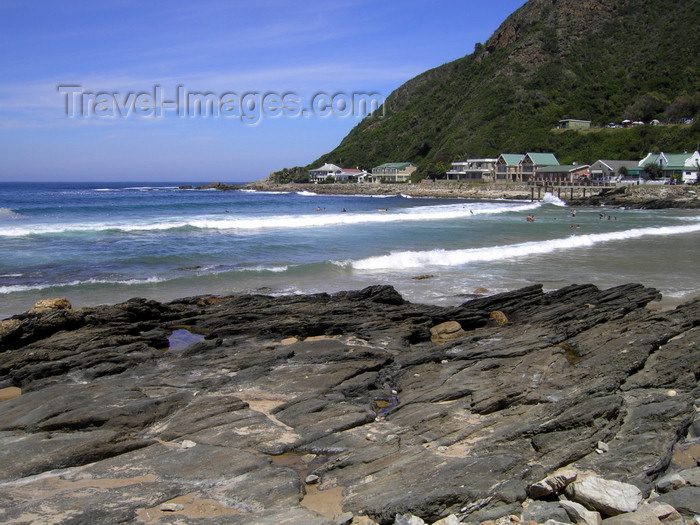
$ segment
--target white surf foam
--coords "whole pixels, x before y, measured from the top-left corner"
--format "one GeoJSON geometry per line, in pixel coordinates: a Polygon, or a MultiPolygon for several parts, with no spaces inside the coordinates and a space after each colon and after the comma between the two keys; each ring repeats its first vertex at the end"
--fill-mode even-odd
{"type": "Polygon", "coordinates": [[[8,208],[0,208],[0,220],[7,219],[17,219],[23,217],[22,215],[8,208]]]}
{"type": "Polygon", "coordinates": [[[42,290],[50,288],[57,288],[72,287],[84,285],[102,284],[117,285],[136,285],[150,283],[156,283],[165,281],[166,279],[155,277],[151,277],[146,279],[135,279],[117,280],[99,279],[77,280],[69,282],[59,283],[47,283],[27,285],[20,285],[0,286],[0,294],[7,294],[19,292],[34,291],[42,290]]]}
{"type": "Polygon", "coordinates": [[[151,222],[125,222],[85,224],[25,225],[9,228],[5,228],[0,231],[0,237],[15,237],[45,234],[58,234],[72,232],[102,232],[110,230],[128,232],[160,231],[188,227],[203,229],[248,231],[264,229],[290,229],[311,228],[372,223],[380,224],[408,221],[447,220],[479,214],[494,214],[532,210],[540,206],[539,202],[518,205],[494,204],[469,207],[463,204],[427,206],[408,208],[398,208],[379,211],[355,213],[316,212],[312,214],[271,216],[263,217],[246,216],[242,217],[228,216],[224,217],[209,215],[197,217],[187,220],[162,220],[151,222]]]}
{"type": "Polygon", "coordinates": [[[354,261],[344,262],[357,270],[383,270],[401,268],[417,268],[429,266],[457,266],[475,262],[495,261],[543,254],[592,246],[601,243],[620,241],[648,236],[666,236],[697,232],[700,231],[700,224],[662,227],[639,228],[622,231],[597,234],[575,235],[564,238],[500,246],[457,250],[448,250],[440,249],[425,251],[396,251],[386,255],[376,256],[354,261]]]}
{"type": "Polygon", "coordinates": [[[546,203],[552,204],[557,206],[564,207],[566,206],[566,203],[558,197],[549,192],[546,192],[543,198],[543,202],[546,203]]]}
{"type": "Polygon", "coordinates": [[[287,191],[266,191],[251,189],[245,188],[247,189],[240,189],[239,191],[243,193],[257,193],[275,195],[283,195],[291,193],[287,191]]]}

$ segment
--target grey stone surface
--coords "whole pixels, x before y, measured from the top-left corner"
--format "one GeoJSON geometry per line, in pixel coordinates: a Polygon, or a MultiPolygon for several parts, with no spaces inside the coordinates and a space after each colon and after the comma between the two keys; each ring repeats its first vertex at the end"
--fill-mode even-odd
{"type": "Polygon", "coordinates": [[[691,518],[700,514],[700,487],[690,486],[685,486],[675,490],[661,495],[656,501],[670,505],[686,518],[691,518]]]}
{"type": "MultiPolygon", "coordinates": [[[[544,294],[540,285],[473,300],[452,308],[407,303],[393,288],[381,286],[330,295],[193,297],[165,304],[138,298],[114,306],[20,314],[14,327],[0,334],[0,387],[21,387],[23,395],[0,403],[0,522],[53,519],[97,524],[127,521],[169,502],[186,508],[159,518],[175,523],[204,500],[211,509],[211,523],[334,523],[304,506],[308,479],[318,480],[318,490],[342,488],[342,511],[366,516],[383,525],[392,524],[398,515],[413,515],[431,523],[453,514],[465,523],[522,513],[529,487],[566,467],[637,485],[645,497],[669,466],[674,449],[694,421],[700,369],[700,300],[663,313],[644,308],[659,292],[632,283],[603,291],[591,285],[575,285],[544,294]],[[182,350],[167,351],[168,335],[177,328],[206,337],[182,350]],[[465,332],[446,342],[431,342],[431,328],[453,320],[465,332]],[[501,311],[509,321],[501,325],[490,315],[501,311]],[[609,446],[603,455],[595,451],[601,441],[609,446]]],[[[684,512],[693,510],[690,496],[679,503],[684,512]]],[[[681,498],[690,485],[663,495],[681,498]]]]}

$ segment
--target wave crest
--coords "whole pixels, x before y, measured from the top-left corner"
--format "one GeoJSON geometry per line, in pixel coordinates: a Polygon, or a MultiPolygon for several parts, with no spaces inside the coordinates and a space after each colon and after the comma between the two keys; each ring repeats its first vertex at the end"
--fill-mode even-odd
{"type": "Polygon", "coordinates": [[[665,236],[697,232],[700,231],[700,224],[678,226],[639,228],[623,231],[597,234],[575,235],[563,238],[543,241],[535,241],[509,245],[459,250],[449,250],[439,249],[427,251],[396,251],[386,255],[376,256],[349,262],[354,270],[385,270],[399,268],[417,268],[429,266],[458,266],[474,262],[486,262],[545,254],[559,251],[592,246],[601,243],[626,240],[648,236],[665,236]]]}
{"type": "Polygon", "coordinates": [[[8,208],[0,208],[0,220],[5,219],[17,219],[22,217],[24,216],[8,208]]]}
{"type": "Polygon", "coordinates": [[[541,205],[539,202],[517,205],[498,204],[480,208],[463,205],[443,205],[408,208],[396,208],[380,211],[349,213],[318,213],[298,215],[283,215],[259,217],[247,216],[242,217],[228,216],[224,218],[220,216],[206,216],[194,217],[188,220],[156,220],[152,222],[97,223],[89,224],[28,225],[14,228],[6,228],[0,231],[0,237],[18,237],[32,235],[60,234],[74,232],[104,232],[108,231],[131,232],[163,231],[186,228],[217,230],[248,231],[267,229],[298,229],[363,224],[382,224],[409,221],[447,220],[456,219],[478,214],[495,214],[533,210],[541,205]]]}

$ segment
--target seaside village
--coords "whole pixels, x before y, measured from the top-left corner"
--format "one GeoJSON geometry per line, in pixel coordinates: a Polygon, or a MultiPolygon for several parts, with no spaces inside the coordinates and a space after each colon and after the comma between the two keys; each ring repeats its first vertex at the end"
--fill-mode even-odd
{"type": "MultiPolygon", "coordinates": [[[[520,154],[502,153],[496,158],[475,158],[451,163],[453,167],[435,180],[493,183],[534,182],[540,181],[545,182],[580,185],[591,184],[695,184],[698,180],[700,161],[700,152],[696,151],[692,153],[650,153],[641,160],[621,160],[601,159],[590,165],[584,164],[561,165],[553,153],[530,153],[520,154]]],[[[408,162],[388,162],[372,168],[371,172],[359,169],[345,169],[333,164],[325,164],[309,171],[309,181],[313,183],[344,183],[348,182],[391,183],[406,183],[418,167],[415,163],[408,162]]]]}
{"type": "MultiPolygon", "coordinates": [[[[562,165],[554,153],[502,153],[496,158],[475,158],[452,162],[449,170],[438,176],[435,180],[493,183],[531,183],[542,182],[550,184],[580,185],[595,184],[599,185],[636,184],[697,184],[700,167],[700,152],[673,153],[669,152],[650,153],[640,160],[614,159],[600,159],[591,164],[562,165]]],[[[388,183],[408,183],[412,175],[419,167],[411,162],[388,162],[372,168],[371,172],[357,168],[347,169],[328,163],[308,171],[310,183],[345,183],[349,182],[388,183]]],[[[560,126],[574,127],[585,121],[568,121],[561,121],[560,126]]]]}

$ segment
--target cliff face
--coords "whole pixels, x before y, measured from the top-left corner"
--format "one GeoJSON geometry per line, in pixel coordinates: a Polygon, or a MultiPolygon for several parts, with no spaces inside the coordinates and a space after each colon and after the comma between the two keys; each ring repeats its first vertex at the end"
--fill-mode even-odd
{"type": "MultiPolygon", "coordinates": [[[[383,116],[369,116],[354,128],[336,149],[310,164],[330,162],[370,168],[386,161],[412,161],[424,167],[437,160],[449,161],[461,158],[494,156],[507,151],[558,151],[561,161],[593,162],[599,158],[636,158],[656,149],[688,150],[696,146],[697,130],[683,134],[669,129],[642,137],[602,135],[592,138],[550,132],[561,118],[587,119],[602,125],[629,117],[639,120],[679,118],[668,109],[681,99],[700,100],[698,79],[700,39],[700,4],[667,0],[531,0],[506,19],[485,44],[477,44],[472,54],[428,71],[408,81],[387,97],[383,116]]],[[[700,114],[700,104],[690,102],[683,110],[688,118],[700,114]]]]}
{"type": "Polygon", "coordinates": [[[586,1],[566,0],[531,0],[507,18],[503,23],[486,42],[485,46],[488,51],[496,51],[509,45],[522,36],[523,29],[537,22],[541,22],[555,28],[561,41],[576,39],[589,32],[591,26],[600,25],[617,17],[620,9],[626,6],[631,0],[590,0],[586,1]]]}
{"type": "Polygon", "coordinates": [[[586,1],[566,0],[532,0],[510,16],[503,23],[485,43],[485,48],[489,54],[511,46],[508,53],[508,58],[534,71],[531,65],[542,64],[551,59],[565,59],[571,53],[571,46],[590,35],[592,29],[607,24],[620,16],[620,10],[626,6],[630,0],[590,0],[586,1]],[[539,25],[546,26],[548,34],[546,39],[542,39],[532,28],[539,25]]]}

